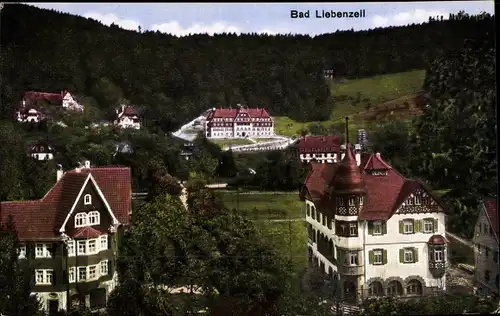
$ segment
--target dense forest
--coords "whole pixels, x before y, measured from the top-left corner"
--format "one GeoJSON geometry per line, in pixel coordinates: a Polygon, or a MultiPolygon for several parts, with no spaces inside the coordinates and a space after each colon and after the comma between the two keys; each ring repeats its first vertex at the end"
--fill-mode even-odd
{"type": "Polygon", "coordinates": [[[290,35],[273,36],[252,34],[197,35],[181,38],[154,32],[127,31],[115,26],[107,27],[94,20],[19,4],[9,4],[2,11],[2,27],[1,31],[2,117],[11,118],[15,107],[26,90],[55,91],[66,89],[85,97],[86,105],[95,107],[104,116],[120,102],[127,100],[141,109],[147,126],[159,126],[164,131],[170,131],[184,122],[210,107],[234,105],[238,103],[267,108],[272,115],[286,115],[298,121],[325,120],[334,108],[334,101],[323,78],[323,70],[333,68],[338,76],[353,78],[379,74],[426,68],[430,62],[442,54],[462,48],[464,38],[475,38],[480,30],[494,22],[492,18],[463,19],[461,15],[445,20],[433,20],[425,24],[372,30],[360,32],[345,31],[313,37],[290,35]],[[39,21],[45,21],[42,28],[39,21]]]}

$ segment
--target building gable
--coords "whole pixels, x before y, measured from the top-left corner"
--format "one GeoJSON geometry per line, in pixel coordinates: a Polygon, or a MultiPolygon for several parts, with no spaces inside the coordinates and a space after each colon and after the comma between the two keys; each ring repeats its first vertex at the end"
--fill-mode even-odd
{"type": "Polygon", "coordinates": [[[119,223],[112,211],[107,201],[96,182],[91,173],[89,173],[74,202],[61,227],[58,231],[62,233],[66,232],[66,228],[68,221],[72,218],[79,203],[79,202],[83,203],[85,197],[83,193],[87,188],[89,182],[95,190],[97,196],[105,206],[105,210],[107,211],[111,218],[111,223],[114,225],[119,224],[119,223]]]}
{"type": "Polygon", "coordinates": [[[433,195],[420,183],[414,180],[406,180],[406,181],[401,190],[397,201],[395,207],[396,209],[395,214],[406,214],[429,213],[433,213],[444,212],[443,208],[433,195]]]}

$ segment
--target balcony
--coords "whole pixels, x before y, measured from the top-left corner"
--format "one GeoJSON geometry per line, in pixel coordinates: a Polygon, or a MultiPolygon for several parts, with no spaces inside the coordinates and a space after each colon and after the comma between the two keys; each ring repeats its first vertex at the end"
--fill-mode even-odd
{"type": "Polygon", "coordinates": [[[429,269],[434,278],[440,278],[444,276],[447,265],[446,262],[441,262],[429,261],[429,269]]]}
{"type": "Polygon", "coordinates": [[[364,266],[349,266],[339,265],[338,268],[339,274],[346,275],[354,276],[363,275],[364,273],[364,266]]]}

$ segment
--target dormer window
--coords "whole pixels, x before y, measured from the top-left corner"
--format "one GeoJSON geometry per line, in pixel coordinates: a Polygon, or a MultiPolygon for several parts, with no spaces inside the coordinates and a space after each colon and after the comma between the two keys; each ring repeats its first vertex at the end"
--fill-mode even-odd
{"type": "Polygon", "coordinates": [[[355,198],[349,198],[349,206],[355,206],[355,198]]]}
{"type": "Polygon", "coordinates": [[[88,224],[91,225],[98,225],[100,222],[100,213],[97,211],[92,211],[88,213],[88,224]]]}
{"type": "Polygon", "coordinates": [[[92,203],[91,195],[90,194],[86,194],[84,197],[84,205],[91,205],[92,203]]]}
{"type": "Polygon", "coordinates": [[[87,214],[85,213],[79,213],[75,215],[75,227],[83,227],[87,225],[87,214]]]}

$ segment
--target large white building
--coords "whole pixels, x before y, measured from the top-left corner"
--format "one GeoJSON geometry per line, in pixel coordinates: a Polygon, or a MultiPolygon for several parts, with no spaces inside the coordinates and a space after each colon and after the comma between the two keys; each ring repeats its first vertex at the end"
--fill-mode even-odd
{"type": "Polygon", "coordinates": [[[311,163],[311,170],[300,193],[300,198],[305,201],[305,210],[307,223],[309,259],[312,265],[330,275],[336,285],[336,295],[344,299],[358,300],[371,296],[400,295],[421,295],[437,290],[445,290],[446,284],[447,249],[445,235],[445,214],[441,205],[421,182],[405,178],[384,161],[379,154],[362,154],[357,162],[352,148],[348,143],[345,155],[340,163],[311,163]]]}
{"type": "Polygon", "coordinates": [[[212,109],[208,114],[205,121],[205,134],[207,138],[213,139],[236,138],[244,138],[248,137],[253,138],[269,138],[274,137],[274,122],[272,118],[265,109],[257,108],[249,108],[245,106],[238,106],[238,108],[212,109]]]}

